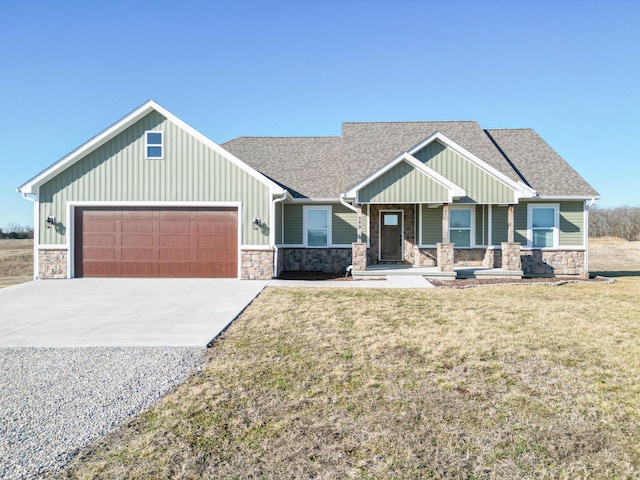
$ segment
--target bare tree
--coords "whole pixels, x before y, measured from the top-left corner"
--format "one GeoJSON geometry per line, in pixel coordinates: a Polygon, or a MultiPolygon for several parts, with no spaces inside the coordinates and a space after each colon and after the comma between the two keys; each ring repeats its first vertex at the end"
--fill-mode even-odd
{"type": "Polygon", "coordinates": [[[595,206],[590,210],[589,217],[589,233],[591,237],[616,237],[623,238],[630,241],[640,240],[640,207],[633,207],[625,206],[610,208],[603,208],[595,206]]]}

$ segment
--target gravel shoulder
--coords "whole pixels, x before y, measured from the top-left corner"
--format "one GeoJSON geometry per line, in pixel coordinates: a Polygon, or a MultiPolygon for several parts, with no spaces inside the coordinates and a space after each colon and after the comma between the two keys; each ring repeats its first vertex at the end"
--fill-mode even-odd
{"type": "Polygon", "coordinates": [[[104,348],[0,348],[0,478],[26,479],[42,477],[59,471],[66,466],[81,449],[156,402],[168,391],[182,382],[195,370],[202,366],[206,349],[193,347],[104,348]]]}

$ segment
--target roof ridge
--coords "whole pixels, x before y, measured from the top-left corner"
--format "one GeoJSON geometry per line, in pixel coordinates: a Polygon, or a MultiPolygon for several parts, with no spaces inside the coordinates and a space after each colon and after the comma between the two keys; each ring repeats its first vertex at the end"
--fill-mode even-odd
{"type": "Polygon", "coordinates": [[[486,131],[519,131],[526,130],[535,131],[533,128],[529,127],[520,127],[518,128],[499,128],[483,129],[486,131]]]}
{"type": "Polygon", "coordinates": [[[244,139],[342,139],[342,136],[312,136],[307,136],[243,136],[235,137],[231,140],[244,139]]]}
{"type": "Polygon", "coordinates": [[[433,123],[474,123],[479,124],[479,122],[475,120],[421,120],[415,121],[362,121],[346,122],[342,122],[342,125],[353,124],[410,124],[433,123]]]}

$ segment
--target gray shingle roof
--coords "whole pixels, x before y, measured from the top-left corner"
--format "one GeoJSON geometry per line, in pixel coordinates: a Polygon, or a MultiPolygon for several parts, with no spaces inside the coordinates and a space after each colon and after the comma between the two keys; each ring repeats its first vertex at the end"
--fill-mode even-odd
{"type": "Polygon", "coordinates": [[[599,197],[599,193],[594,189],[554,150],[532,129],[491,129],[487,132],[507,158],[533,188],[542,196],[586,196],[599,197]]]}
{"type": "Polygon", "coordinates": [[[438,131],[514,181],[523,180],[542,195],[598,195],[582,178],[532,130],[484,130],[474,121],[456,121],[452,122],[377,122],[343,123],[342,137],[240,137],[220,145],[257,170],[289,190],[294,196],[314,198],[336,198],[401,154],[407,151],[438,131]]]}

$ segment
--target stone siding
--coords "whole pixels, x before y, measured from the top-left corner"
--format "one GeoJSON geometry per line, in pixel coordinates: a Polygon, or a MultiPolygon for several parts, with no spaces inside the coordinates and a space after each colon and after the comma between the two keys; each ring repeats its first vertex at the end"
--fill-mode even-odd
{"type": "Polygon", "coordinates": [[[241,250],[241,279],[246,280],[265,280],[272,279],[274,275],[274,250],[241,250]]]}
{"type": "Polygon", "coordinates": [[[521,260],[523,272],[527,275],[538,276],[568,275],[573,276],[586,277],[588,273],[585,268],[585,250],[526,250],[521,252],[521,260]]]}
{"type": "Polygon", "coordinates": [[[352,264],[352,248],[281,248],[279,254],[282,255],[284,263],[283,268],[284,271],[319,271],[337,273],[345,273],[346,267],[352,264]]]}
{"type": "Polygon", "coordinates": [[[368,264],[375,264],[380,263],[378,256],[379,252],[380,214],[380,210],[394,210],[403,212],[403,221],[404,229],[403,234],[404,238],[403,251],[403,258],[405,263],[416,264],[420,260],[415,257],[417,250],[413,248],[417,243],[415,228],[415,219],[416,213],[414,205],[400,204],[393,204],[375,205],[371,205],[370,216],[370,248],[368,254],[368,264]]]}
{"type": "Polygon", "coordinates": [[[437,248],[420,248],[417,255],[416,260],[416,265],[427,267],[432,267],[437,266],[437,248]]]}
{"type": "Polygon", "coordinates": [[[39,271],[38,278],[43,279],[63,279],[67,278],[68,252],[66,249],[40,249],[38,253],[39,271]]]}

